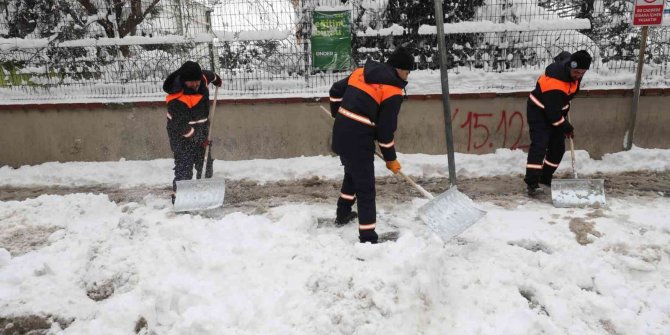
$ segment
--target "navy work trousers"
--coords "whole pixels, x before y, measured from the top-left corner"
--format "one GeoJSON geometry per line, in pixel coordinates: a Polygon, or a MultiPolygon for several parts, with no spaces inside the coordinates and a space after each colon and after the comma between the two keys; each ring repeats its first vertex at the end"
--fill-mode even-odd
{"type": "Polygon", "coordinates": [[[374,167],[374,156],[361,155],[353,157],[340,156],[340,160],[344,167],[344,178],[342,183],[341,192],[344,195],[354,195],[356,199],[346,199],[341,196],[338,200],[338,207],[337,212],[338,216],[345,215],[350,212],[355,200],[357,201],[358,216],[360,225],[372,224],[376,223],[376,207],[375,196],[376,198],[374,167]]]}

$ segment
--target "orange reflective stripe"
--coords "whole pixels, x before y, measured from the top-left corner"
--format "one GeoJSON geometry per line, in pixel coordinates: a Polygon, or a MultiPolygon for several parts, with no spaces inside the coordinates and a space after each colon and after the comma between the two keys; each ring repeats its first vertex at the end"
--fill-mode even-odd
{"type": "Polygon", "coordinates": [[[539,164],[527,164],[527,168],[530,169],[542,169],[543,167],[543,165],[539,164]]]}
{"type": "Polygon", "coordinates": [[[340,197],[346,200],[353,200],[355,199],[355,195],[350,195],[342,193],[341,192],[340,197]]]}
{"type": "Polygon", "coordinates": [[[395,143],[393,139],[391,142],[387,143],[381,143],[380,141],[379,146],[385,148],[389,148],[393,147],[395,143]]]}
{"type": "Polygon", "coordinates": [[[181,92],[170,94],[166,97],[166,103],[170,103],[169,102],[176,99],[182,102],[187,105],[188,108],[192,108],[198,103],[199,103],[203,96],[199,94],[189,95],[184,95],[182,90],[181,92]]]}
{"type": "Polygon", "coordinates": [[[548,160],[545,159],[544,162],[544,164],[546,164],[552,167],[558,167],[559,165],[548,161],[548,160]]]}
{"type": "Polygon", "coordinates": [[[195,134],[195,130],[192,126],[190,130],[188,133],[187,133],[182,136],[188,138],[192,136],[193,136],[194,132],[195,134]]]}
{"type": "Polygon", "coordinates": [[[170,113],[167,113],[167,118],[170,120],[172,120],[172,117],[170,113]]]}
{"type": "Polygon", "coordinates": [[[402,94],[402,89],[398,87],[390,85],[380,84],[369,84],[365,81],[364,74],[364,68],[357,68],[350,76],[348,81],[348,85],[355,87],[363,91],[369,95],[377,104],[381,104],[385,100],[393,96],[402,94]]]}
{"type": "Polygon", "coordinates": [[[208,118],[203,118],[205,119],[201,119],[196,121],[191,121],[188,123],[192,125],[194,124],[198,124],[207,122],[208,118]]]}
{"type": "Polygon", "coordinates": [[[561,80],[544,75],[543,75],[537,80],[540,87],[542,93],[552,90],[559,90],[563,92],[568,95],[574,94],[577,90],[579,81],[574,81],[570,83],[562,81],[561,80]]]}
{"type": "Polygon", "coordinates": [[[359,224],[359,230],[374,230],[376,226],[376,224],[374,223],[370,224],[359,224]]]}
{"type": "Polygon", "coordinates": [[[199,103],[203,96],[199,94],[194,94],[196,95],[182,95],[177,99],[184,103],[189,107],[187,108],[192,108],[197,104],[199,103]]]}
{"type": "Polygon", "coordinates": [[[543,109],[545,108],[543,104],[532,94],[530,94],[529,97],[530,100],[534,102],[537,106],[543,109]]]}
{"type": "Polygon", "coordinates": [[[364,68],[358,68],[350,76],[348,81],[348,85],[355,87],[363,91],[376,101],[377,104],[381,104],[383,93],[379,84],[371,85],[365,82],[364,73],[364,68]]]}
{"type": "Polygon", "coordinates": [[[402,89],[398,87],[390,85],[382,85],[383,92],[383,96],[382,101],[384,101],[389,98],[396,95],[402,95],[402,89]]]}
{"type": "MultiPolygon", "coordinates": [[[[543,109],[546,107],[531,93],[529,96],[529,99],[539,107],[543,109]]],[[[567,110],[570,108],[570,104],[569,103],[561,108],[563,109],[561,110],[567,110]]]]}
{"type": "Polygon", "coordinates": [[[168,103],[173,100],[176,99],[177,99],[183,95],[183,91],[181,91],[179,92],[167,95],[166,98],[166,103],[168,103]]]}
{"type": "Polygon", "coordinates": [[[333,102],[339,102],[343,100],[344,99],[340,98],[330,97],[330,101],[333,102]]]}
{"type": "Polygon", "coordinates": [[[551,124],[554,126],[558,126],[565,122],[565,118],[563,117],[560,117],[562,118],[558,121],[551,124]]]}
{"type": "Polygon", "coordinates": [[[346,117],[364,124],[371,126],[375,126],[374,122],[373,122],[368,118],[352,112],[342,107],[338,108],[338,113],[346,117]]]}

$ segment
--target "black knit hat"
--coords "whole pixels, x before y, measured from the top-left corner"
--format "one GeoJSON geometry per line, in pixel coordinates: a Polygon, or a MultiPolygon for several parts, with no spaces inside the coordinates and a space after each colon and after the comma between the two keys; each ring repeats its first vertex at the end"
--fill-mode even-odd
{"type": "Polygon", "coordinates": [[[592,59],[589,53],[585,50],[581,50],[572,54],[570,58],[569,67],[572,69],[582,69],[589,70],[592,59]]]}
{"type": "Polygon", "coordinates": [[[191,81],[195,81],[202,80],[202,72],[201,68],[198,63],[191,61],[187,61],[180,67],[179,71],[179,75],[182,82],[191,81]]]}
{"type": "Polygon", "coordinates": [[[410,71],[414,69],[414,57],[408,50],[403,47],[397,47],[393,53],[391,54],[386,63],[395,68],[405,70],[410,70],[410,71]]]}

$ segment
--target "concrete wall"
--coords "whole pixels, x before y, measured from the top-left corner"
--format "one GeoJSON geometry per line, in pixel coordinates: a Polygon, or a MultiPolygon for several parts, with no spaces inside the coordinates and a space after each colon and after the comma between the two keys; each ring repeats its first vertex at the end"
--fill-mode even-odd
{"type": "MultiPolygon", "coordinates": [[[[18,166],[53,161],[104,161],[121,159],[139,160],[171,157],[165,127],[165,105],[161,103],[133,103],[127,104],[28,105],[24,106],[10,105],[0,106],[0,165],[18,166]]],[[[328,102],[305,99],[281,99],[248,101],[219,101],[213,127],[214,155],[218,159],[234,160],[258,158],[278,158],[329,154],[332,120],[319,109],[328,102]]],[[[481,154],[491,152],[499,148],[527,148],[529,141],[525,109],[527,92],[502,95],[490,94],[453,95],[451,100],[455,148],[457,152],[481,154]]],[[[571,116],[576,129],[576,148],[588,150],[592,157],[598,158],[606,153],[622,151],[632,96],[630,91],[617,90],[613,91],[586,91],[573,101],[571,116]]],[[[438,154],[446,152],[442,104],[439,96],[413,96],[403,104],[395,143],[399,152],[438,154]]],[[[641,147],[658,148],[670,148],[670,136],[666,130],[670,124],[670,90],[646,90],[641,97],[634,144],[641,147]]]]}

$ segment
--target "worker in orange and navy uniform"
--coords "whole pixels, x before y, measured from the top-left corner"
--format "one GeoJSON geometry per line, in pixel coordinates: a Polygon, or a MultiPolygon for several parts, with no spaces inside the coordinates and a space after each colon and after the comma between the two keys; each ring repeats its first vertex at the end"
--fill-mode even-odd
{"type": "MultiPolygon", "coordinates": [[[[206,146],[211,145],[208,140],[209,122],[209,96],[208,83],[220,87],[222,82],[221,78],[216,74],[210,71],[202,70],[198,63],[191,61],[186,61],[179,69],[168,76],[163,85],[164,91],[168,94],[166,98],[167,106],[167,130],[171,149],[174,155],[174,170],[173,191],[176,192],[176,181],[192,179],[194,166],[197,173],[196,178],[201,179],[206,146]]],[[[208,157],[205,178],[211,178],[213,171],[213,162],[210,149],[208,157]]],[[[172,200],[174,204],[175,195],[173,192],[172,200]]]]}
{"type": "Polygon", "coordinates": [[[401,168],[396,157],[394,135],[397,125],[397,119],[403,99],[403,90],[407,84],[407,78],[414,65],[414,57],[404,47],[398,47],[385,63],[368,60],[363,67],[356,69],[349,77],[334,83],[330,90],[331,113],[335,120],[333,128],[332,150],[339,155],[344,168],[344,177],[338,201],[335,224],[343,226],[358,216],[359,224],[359,239],[361,243],[377,243],[375,189],[374,161],[375,141],[377,141],[388,169],[396,174],[401,168]],[[352,206],[357,201],[358,214],[352,210],[352,206]]]}
{"type": "Polygon", "coordinates": [[[533,196],[544,192],[539,184],[550,187],[553,175],[562,160],[565,150],[565,138],[574,138],[574,130],[567,117],[569,111],[572,98],[578,93],[582,78],[590,66],[592,59],[588,52],[583,49],[572,54],[566,51],[558,55],[553,63],[546,68],[545,72],[538,80],[535,88],[531,93],[527,101],[527,117],[531,142],[528,154],[525,180],[529,195],[533,196]]]}

